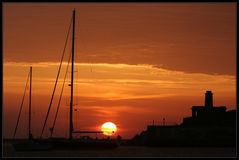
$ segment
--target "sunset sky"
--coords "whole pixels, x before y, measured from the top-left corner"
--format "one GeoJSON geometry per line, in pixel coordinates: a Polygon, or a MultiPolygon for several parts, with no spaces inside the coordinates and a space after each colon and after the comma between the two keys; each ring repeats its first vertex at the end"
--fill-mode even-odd
{"type": "MultiPolygon", "coordinates": [[[[63,50],[67,32],[74,7],[76,11],[76,36],[75,47],[76,51],[74,105],[78,110],[74,112],[74,130],[99,130],[103,123],[109,121],[114,122],[118,127],[115,136],[120,135],[124,138],[131,138],[145,129],[153,120],[160,125],[164,117],[166,124],[181,124],[183,117],[191,116],[191,105],[204,105],[204,95],[207,89],[213,92],[215,106],[226,106],[228,110],[236,109],[236,3],[3,3],[3,126],[3,138],[12,138],[30,66],[33,66],[32,98],[33,116],[33,136],[38,137],[43,126],[43,122],[48,108],[63,50]]],[[[55,136],[68,136],[70,88],[70,72],[69,72],[63,95],[59,116],[56,125],[55,136]]],[[[66,52],[53,106],[44,136],[48,137],[59,96],[70,51],[71,43],[70,39],[66,52]]],[[[17,137],[27,137],[28,91],[20,123],[17,137]]]]}

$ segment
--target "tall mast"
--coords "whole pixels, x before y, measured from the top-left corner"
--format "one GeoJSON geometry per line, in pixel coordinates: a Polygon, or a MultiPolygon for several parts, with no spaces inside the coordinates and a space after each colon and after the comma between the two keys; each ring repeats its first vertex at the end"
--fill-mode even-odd
{"type": "Polygon", "coordinates": [[[69,137],[70,141],[72,139],[73,125],[73,113],[72,115],[73,107],[73,88],[74,72],[74,42],[75,26],[75,8],[73,11],[73,23],[72,38],[72,63],[71,68],[72,66],[71,71],[71,93],[70,108],[70,114],[69,118],[70,116],[69,133],[69,137]]]}
{"type": "Polygon", "coordinates": [[[32,82],[32,66],[30,66],[30,84],[29,99],[29,136],[28,137],[30,141],[32,139],[31,128],[31,96],[32,82]]]}

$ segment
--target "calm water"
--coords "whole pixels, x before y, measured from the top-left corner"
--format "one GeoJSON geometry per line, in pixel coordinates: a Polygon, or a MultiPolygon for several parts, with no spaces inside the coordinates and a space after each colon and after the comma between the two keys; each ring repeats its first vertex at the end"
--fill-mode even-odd
{"type": "Polygon", "coordinates": [[[186,147],[188,148],[182,147],[181,148],[163,147],[153,148],[149,147],[127,146],[121,146],[115,149],[107,150],[76,150],[72,151],[68,150],[59,150],[45,151],[23,152],[16,152],[12,146],[11,143],[4,143],[3,146],[3,157],[236,157],[236,149],[234,148],[192,148],[186,147]]]}

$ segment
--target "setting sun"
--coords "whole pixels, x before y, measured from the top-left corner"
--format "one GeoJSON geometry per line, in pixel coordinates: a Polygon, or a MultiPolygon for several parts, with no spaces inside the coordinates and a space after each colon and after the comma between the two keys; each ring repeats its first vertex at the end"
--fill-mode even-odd
{"type": "Polygon", "coordinates": [[[117,128],[115,124],[111,122],[105,122],[101,127],[101,131],[102,131],[104,135],[110,136],[114,134],[116,132],[117,128]]]}

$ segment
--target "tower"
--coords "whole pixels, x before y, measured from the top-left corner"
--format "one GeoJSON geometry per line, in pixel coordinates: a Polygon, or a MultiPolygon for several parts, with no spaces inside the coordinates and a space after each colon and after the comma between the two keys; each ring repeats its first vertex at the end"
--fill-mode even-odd
{"type": "Polygon", "coordinates": [[[209,108],[208,109],[213,107],[213,95],[211,91],[206,91],[205,96],[205,108],[209,108]]]}

